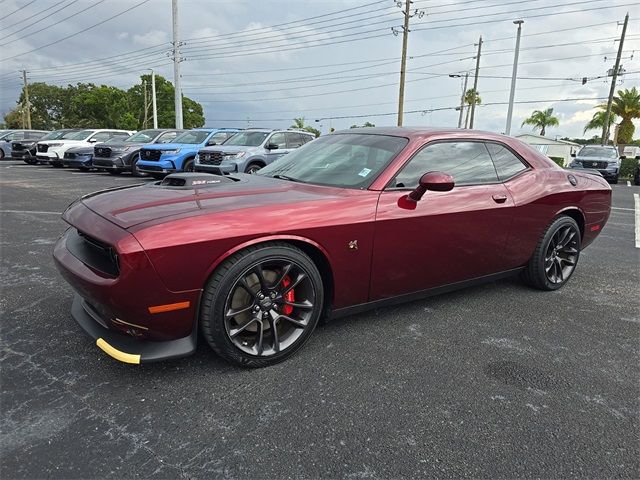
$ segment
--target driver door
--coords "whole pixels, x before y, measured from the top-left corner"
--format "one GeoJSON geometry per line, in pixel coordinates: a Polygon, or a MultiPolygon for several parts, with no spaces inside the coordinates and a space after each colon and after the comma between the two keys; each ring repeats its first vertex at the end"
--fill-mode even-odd
{"type": "Polygon", "coordinates": [[[286,137],[284,132],[278,132],[272,134],[270,138],[265,142],[265,145],[274,144],[278,146],[278,149],[267,150],[265,155],[267,159],[268,164],[272,162],[286,154],[289,153],[289,149],[287,147],[286,137]]]}
{"type": "Polygon", "coordinates": [[[387,189],[380,194],[377,211],[372,266],[370,301],[421,291],[499,272],[507,268],[503,253],[511,226],[514,203],[507,189],[498,179],[495,168],[486,146],[483,142],[459,140],[454,142],[437,142],[426,145],[403,167],[387,189]],[[406,196],[417,186],[420,176],[431,171],[439,171],[452,175],[455,182],[453,190],[446,192],[428,191],[419,202],[406,202],[406,196]]]}

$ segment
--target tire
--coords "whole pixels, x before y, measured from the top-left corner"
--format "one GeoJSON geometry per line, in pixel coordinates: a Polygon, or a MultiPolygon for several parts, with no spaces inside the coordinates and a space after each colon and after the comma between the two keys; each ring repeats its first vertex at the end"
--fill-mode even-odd
{"type": "Polygon", "coordinates": [[[191,159],[185,160],[182,170],[184,172],[193,172],[195,171],[194,164],[194,160],[192,157],[191,159]]]}
{"type": "Polygon", "coordinates": [[[3,160],[5,156],[4,152],[1,148],[0,150],[0,160],[3,160]]]}
{"type": "Polygon", "coordinates": [[[110,170],[107,170],[110,175],[117,176],[121,175],[122,171],[118,170],[114,170],[108,169],[110,170]]]}
{"type": "Polygon", "coordinates": [[[306,343],[316,326],[323,310],[324,290],[321,276],[315,264],[306,254],[296,247],[283,242],[271,242],[247,248],[231,256],[216,269],[205,286],[202,297],[200,315],[200,327],[205,338],[213,350],[224,359],[238,366],[257,368],[276,364],[290,357],[306,343]]]}
{"type": "Polygon", "coordinates": [[[574,272],[577,265],[580,254],[581,236],[579,227],[575,220],[568,216],[560,216],[552,222],[542,236],[531,258],[522,275],[525,282],[536,289],[549,291],[556,290],[565,285],[574,272]]]}
{"type": "Polygon", "coordinates": [[[618,184],[619,178],[617,175],[616,177],[611,180],[611,184],[618,184]]]}
{"type": "Polygon", "coordinates": [[[165,178],[166,174],[162,173],[151,173],[150,175],[156,180],[162,180],[165,178]]]}
{"type": "Polygon", "coordinates": [[[79,168],[78,166],[78,170],[82,172],[89,172],[91,169],[87,167],[80,166],[79,168]]]}
{"type": "Polygon", "coordinates": [[[140,158],[139,154],[137,154],[132,157],[131,162],[131,172],[132,176],[136,177],[140,177],[146,175],[139,171],[137,164],[140,158]]]}
{"type": "Polygon", "coordinates": [[[245,168],[245,173],[249,174],[253,174],[260,170],[263,166],[262,164],[258,163],[251,163],[245,168]]]}
{"type": "Polygon", "coordinates": [[[63,168],[63,164],[59,163],[52,163],[51,165],[55,168],[63,168]]]}

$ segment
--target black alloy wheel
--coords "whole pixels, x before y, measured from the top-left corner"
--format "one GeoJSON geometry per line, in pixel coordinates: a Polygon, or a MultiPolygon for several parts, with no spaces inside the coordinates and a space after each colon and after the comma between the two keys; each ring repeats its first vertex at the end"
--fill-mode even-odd
{"type": "Polygon", "coordinates": [[[525,281],[535,288],[546,290],[557,290],[567,282],[574,272],[580,255],[581,237],[580,230],[575,220],[567,216],[560,216],[550,225],[540,241],[532,257],[523,274],[525,281]]]}
{"type": "Polygon", "coordinates": [[[323,299],[322,279],[314,263],[300,249],[288,244],[276,242],[246,249],[232,256],[216,270],[205,289],[201,313],[201,326],[205,337],[213,349],[221,356],[234,364],[250,367],[261,367],[277,363],[289,357],[303,345],[314,330],[322,311],[323,299]]]}
{"type": "Polygon", "coordinates": [[[139,154],[136,154],[132,157],[131,162],[131,170],[132,176],[137,177],[144,176],[144,174],[139,170],[138,165],[137,165],[140,158],[139,154]]]}

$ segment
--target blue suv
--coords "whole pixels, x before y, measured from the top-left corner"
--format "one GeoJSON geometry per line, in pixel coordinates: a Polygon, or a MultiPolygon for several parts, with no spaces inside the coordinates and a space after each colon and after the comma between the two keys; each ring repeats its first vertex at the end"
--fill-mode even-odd
{"type": "Polygon", "coordinates": [[[175,138],[172,143],[149,145],[144,146],[140,151],[140,159],[137,164],[140,172],[148,173],[159,180],[170,173],[184,171],[188,172],[194,170],[194,159],[198,150],[206,146],[218,145],[241,130],[231,129],[198,128],[187,131],[175,138]]]}

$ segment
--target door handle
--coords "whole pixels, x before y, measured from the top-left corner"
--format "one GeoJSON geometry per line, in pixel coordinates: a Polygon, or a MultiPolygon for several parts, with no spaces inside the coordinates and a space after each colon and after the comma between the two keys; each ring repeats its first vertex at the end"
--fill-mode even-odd
{"type": "Polygon", "coordinates": [[[498,203],[505,203],[507,199],[507,196],[503,194],[494,194],[492,197],[495,202],[498,203]]]}

